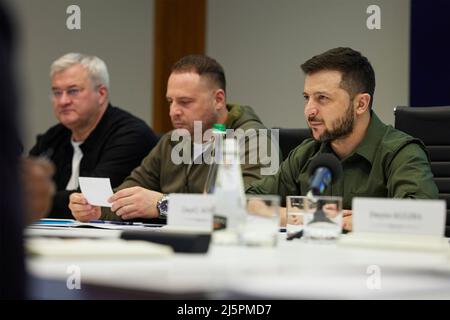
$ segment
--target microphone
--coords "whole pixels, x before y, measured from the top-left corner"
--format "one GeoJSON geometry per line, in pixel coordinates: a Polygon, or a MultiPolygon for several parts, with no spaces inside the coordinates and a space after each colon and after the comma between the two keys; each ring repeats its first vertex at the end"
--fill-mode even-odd
{"type": "Polygon", "coordinates": [[[307,195],[317,196],[323,194],[327,187],[339,179],[342,174],[342,166],[337,157],[330,153],[322,153],[315,157],[311,162],[309,166],[308,170],[310,177],[310,190],[307,195]]]}
{"type": "MultiPolygon", "coordinates": [[[[324,153],[316,156],[311,162],[308,169],[308,172],[310,176],[310,189],[307,194],[307,197],[316,202],[315,197],[323,194],[330,185],[339,179],[343,172],[342,166],[337,157],[330,153],[324,153]]],[[[320,223],[324,222],[329,223],[335,223],[330,219],[328,218],[322,208],[322,204],[318,202],[313,220],[308,223],[308,225],[314,223],[320,223]]],[[[296,238],[303,238],[303,229],[287,237],[287,240],[292,240],[296,238]]]]}

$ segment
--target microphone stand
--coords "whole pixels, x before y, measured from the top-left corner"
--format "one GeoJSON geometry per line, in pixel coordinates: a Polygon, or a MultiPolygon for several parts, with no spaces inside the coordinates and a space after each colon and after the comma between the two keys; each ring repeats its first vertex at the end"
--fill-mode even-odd
{"type": "Polygon", "coordinates": [[[323,207],[323,203],[319,202],[319,203],[315,212],[314,213],[313,218],[314,216],[313,220],[308,223],[308,225],[311,224],[321,222],[325,222],[335,224],[337,224],[328,218],[322,208],[323,207]]]}
{"type": "MultiPolygon", "coordinates": [[[[323,210],[323,202],[319,202],[317,206],[316,210],[313,215],[314,219],[307,224],[309,225],[315,223],[320,223],[322,222],[336,224],[336,223],[326,216],[325,212],[323,210]]],[[[285,239],[289,240],[292,240],[296,238],[301,238],[303,235],[303,229],[290,235],[285,239]]],[[[307,195],[309,198],[310,196],[312,200],[315,200],[313,194],[309,192],[307,195]]]]}

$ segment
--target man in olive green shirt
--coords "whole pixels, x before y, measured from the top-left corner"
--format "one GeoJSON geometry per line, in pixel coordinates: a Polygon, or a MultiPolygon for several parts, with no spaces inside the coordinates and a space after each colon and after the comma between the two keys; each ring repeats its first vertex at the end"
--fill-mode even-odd
{"type": "MultiPolygon", "coordinates": [[[[243,160],[241,164],[243,180],[247,184],[265,174],[270,160],[276,159],[276,170],[278,166],[278,158],[276,149],[270,158],[259,155],[255,141],[261,142],[262,134],[267,129],[251,107],[227,104],[225,91],[226,87],[224,70],[217,61],[202,55],[190,55],[180,59],[172,68],[168,81],[166,95],[169,106],[169,113],[174,129],[162,137],[156,146],[130,174],[117,189],[114,195],[110,198],[111,208],[90,205],[81,193],[71,194],[69,206],[73,215],[77,220],[86,221],[101,219],[108,220],[119,220],[165,218],[167,213],[168,193],[203,193],[210,165],[204,161],[189,161],[193,158],[202,160],[201,156],[196,157],[195,150],[210,150],[204,140],[206,133],[215,123],[223,124],[234,133],[241,145],[243,160]],[[187,162],[178,162],[180,153],[189,154],[187,162]],[[238,137],[239,130],[246,135],[238,137]],[[195,127],[199,123],[201,128],[195,127]],[[178,148],[185,146],[189,148],[178,148]]],[[[270,145],[270,136],[266,135],[266,142],[270,145]]]]}
{"type": "Polygon", "coordinates": [[[313,139],[308,139],[291,152],[276,174],[254,182],[245,191],[251,194],[279,194],[283,200],[289,195],[305,195],[309,190],[309,180],[308,167],[311,161],[320,153],[331,153],[337,156],[343,166],[343,175],[326,190],[325,195],[343,196],[344,228],[351,231],[351,206],[353,197],[420,198],[429,198],[434,199],[438,197],[438,190],[434,182],[425,148],[421,141],[382,123],[372,110],[372,105],[375,86],[375,74],[369,61],[359,53],[349,48],[335,48],[312,58],[302,65],[302,69],[305,73],[304,95],[305,103],[304,111],[306,120],[312,132],[313,139]]]}

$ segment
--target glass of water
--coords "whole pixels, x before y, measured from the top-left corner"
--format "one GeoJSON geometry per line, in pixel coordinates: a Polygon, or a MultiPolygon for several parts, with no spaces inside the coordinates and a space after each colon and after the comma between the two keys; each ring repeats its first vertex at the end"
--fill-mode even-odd
{"type": "Polygon", "coordinates": [[[308,214],[312,214],[314,212],[315,206],[314,202],[309,197],[303,196],[286,196],[286,214],[285,218],[286,224],[286,233],[288,239],[293,238],[301,238],[303,234],[303,224],[305,216],[308,218],[308,214]]]}
{"type": "Polygon", "coordinates": [[[280,228],[280,197],[277,195],[248,195],[246,201],[246,209],[247,213],[245,222],[241,228],[239,240],[241,244],[249,246],[275,246],[277,243],[278,235],[280,228]]]}
{"type": "Polygon", "coordinates": [[[342,232],[342,197],[312,196],[288,196],[286,202],[286,223],[287,239],[291,240],[297,238],[301,238],[307,241],[319,241],[326,242],[330,240],[336,240],[342,232]]]}
{"type": "Polygon", "coordinates": [[[326,242],[335,240],[342,234],[342,221],[343,217],[342,206],[342,197],[315,196],[310,198],[310,212],[306,213],[303,218],[303,239],[310,241],[315,241],[326,242]]]}

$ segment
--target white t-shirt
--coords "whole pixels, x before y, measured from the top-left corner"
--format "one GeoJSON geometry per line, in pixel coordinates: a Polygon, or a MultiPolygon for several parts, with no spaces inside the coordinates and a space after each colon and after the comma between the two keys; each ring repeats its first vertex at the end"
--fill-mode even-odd
{"type": "Polygon", "coordinates": [[[68,183],[66,187],[66,190],[74,190],[78,188],[79,184],[78,180],[79,174],[79,168],[81,160],[83,156],[82,150],[81,150],[80,146],[84,141],[75,142],[71,139],[71,143],[74,149],[72,163],[72,173],[68,183]]]}

